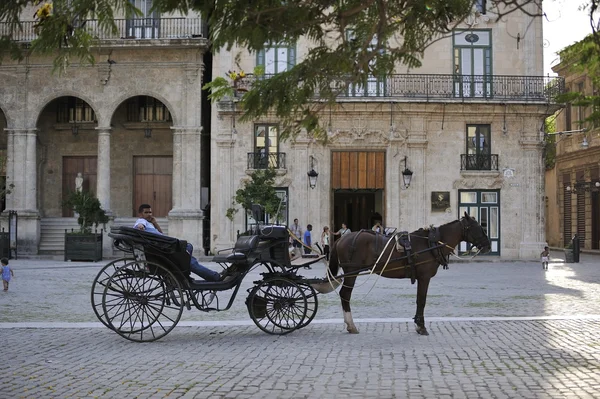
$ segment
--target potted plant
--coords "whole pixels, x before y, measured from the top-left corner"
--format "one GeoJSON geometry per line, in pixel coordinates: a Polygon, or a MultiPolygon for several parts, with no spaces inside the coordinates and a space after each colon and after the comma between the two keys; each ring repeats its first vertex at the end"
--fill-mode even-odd
{"type": "Polygon", "coordinates": [[[92,192],[84,191],[72,191],[68,196],[64,202],[64,206],[71,207],[76,214],[79,227],[79,231],[65,232],[65,260],[86,260],[97,261],[102,260],[102,230],[98,234],[97,229],[99,224],[106,224],[109,220],[99,201],[92,192]],[[92,226],[96,227],[93,233],[92,226]]]}
{"type": "Polygon", "coordinates": [[[564,250],[565,256],[565,263],[574,263],[573,244],[573,242],[571,241],[565,246],[564,250]]]}

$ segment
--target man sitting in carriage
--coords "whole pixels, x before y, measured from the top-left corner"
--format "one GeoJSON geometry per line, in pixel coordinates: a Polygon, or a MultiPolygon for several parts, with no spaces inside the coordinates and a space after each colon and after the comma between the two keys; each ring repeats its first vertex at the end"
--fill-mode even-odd
{"type": "MultiPolygon", "coordinates": [[[[153,215],[151,206],[148,204],[141,204],[138,209],[139,217],[136,221],[133,227],[153,234],[164,235],[156,219],[153,215]]],[[[196,258],[192,256],[193,250],[193,246],[188,242],[186,250],[190,256],[190,270],[197,275],[207,281],[215,282],[222,281],[226,276],[226,270],[221,273],[212,270],[200,264],[196,258]]]]}

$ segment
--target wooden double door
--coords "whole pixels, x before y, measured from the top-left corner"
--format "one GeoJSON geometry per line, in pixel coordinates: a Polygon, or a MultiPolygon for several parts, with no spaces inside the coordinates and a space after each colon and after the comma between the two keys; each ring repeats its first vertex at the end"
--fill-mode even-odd
{"type": "Polygon", "coordinates": [[[145,203],[150,204],[152,208],[154,217],[166,217],[172,208],[172,182],[173,160],[171,156],[150,157],[146,156],[134,157],[134,192],[133,215],[137,217],[139,205],[145,203]]]}
{"type": "MultiPolygon", "coordinates": [[[[69,193],[74,192],[76,187],[75,182],[78,173],[81,173],[83,178],[83,183],[82,190],[85,192],[90,192],[96,195],[97,181],[97,157],[93,156],[70,156],[68,157],[63,157],[62,191],[62,198],[64,199],[68,197],[69,193]]],[[[74,217],[73,210],[63,206],[62,213],[62,217],[74,217]]]]}

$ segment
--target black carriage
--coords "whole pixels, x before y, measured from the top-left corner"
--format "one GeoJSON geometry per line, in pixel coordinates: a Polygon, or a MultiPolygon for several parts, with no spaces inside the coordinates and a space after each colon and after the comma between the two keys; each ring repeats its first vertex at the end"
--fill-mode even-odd
{"type": "Polygon", "coordinates": [[[138,342],[154,341],[165,336],[177,325],[185,308],[189,310],[193,307],[205,312],[229,310],[246,275],[256,268],[263,266],[266,270],[248,291],[246,303],[250,317],[260,329],[270,334],[286,334],[309,324],[316,315],[318,304],[317,294],[308,281],[298,274],[298,269],[321,260],[323,256],[304,257],[291,261],[289,253],[289,232],[286,226],[276,225],[259,225],[251,235],[240,236],[232,249],[222,251],[212,259],[223,267],[225,278],[217,283],[190,278],[190,255],[186,250],[187,243],[183,240],[127,227],[114,228],[109,235],[118,249],[125,252],[127,256],[109,263],[98,274],[93,282],[91,299],[94,312],[102,323],[126,339],[138,342]],[[233,290],[228,301],[219,302],[219,293],[233,290]]]}

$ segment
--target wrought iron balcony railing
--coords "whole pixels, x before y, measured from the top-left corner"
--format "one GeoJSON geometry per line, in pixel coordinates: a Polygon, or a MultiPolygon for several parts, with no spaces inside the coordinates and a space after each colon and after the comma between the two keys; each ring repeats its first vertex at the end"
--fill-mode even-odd
{"type": "Polygon", "coordinates": [[[276,153],[270,153],[266,154],[261,152],[252,152],[247,154],[247,169],[266,169],[270,167],[277,169],[285,169],[285,153],[278,152],[276,153]]]}
{"type": "MultiPolygon", "coordinates": [[[[496,75],[409,74],[395,74],[381,79],[370,79],[362,85],[352,85],[338,95],[338,98],[378,98],[385,97],[421,100],[441,100],[464,99],[501,101],[512,100],[530,102],[554,102],[557,95],[565,92],[564,78],[560,77],[496,75]]],[[[256,77],[248,75],[236,83],[236,87],[246,90],[250,89],[256,77]]],[[[337,84],[333,82],[337,87],[343,87],[343,83],[337,84]]]]}
{"type": "MultiPolygon", "coordinates": [[[[133,19],[119,19],[115,20],[118,30],[117,34],[101,31],[98,27],[98,20],[85,20],[81,22],[81,26],[90,32],[96,39],[103,40],[130,39],[177,39],[203,37],[207,37],[207,25],[199,18],[137,18],[133,19]]],[[[11,27],[6,22],[0,22],[0,37],[10,37],[12,40],[20,42],[30,42],[36,39],[37,35],[35,27],[36,21],[21,21],[22,30],[11,33],[11,27]]]]}
{"type": "Polygon", "coordinates": [[[498,154],[461,154],[461,170],[489,170],[498,171],[498,154]]]}

